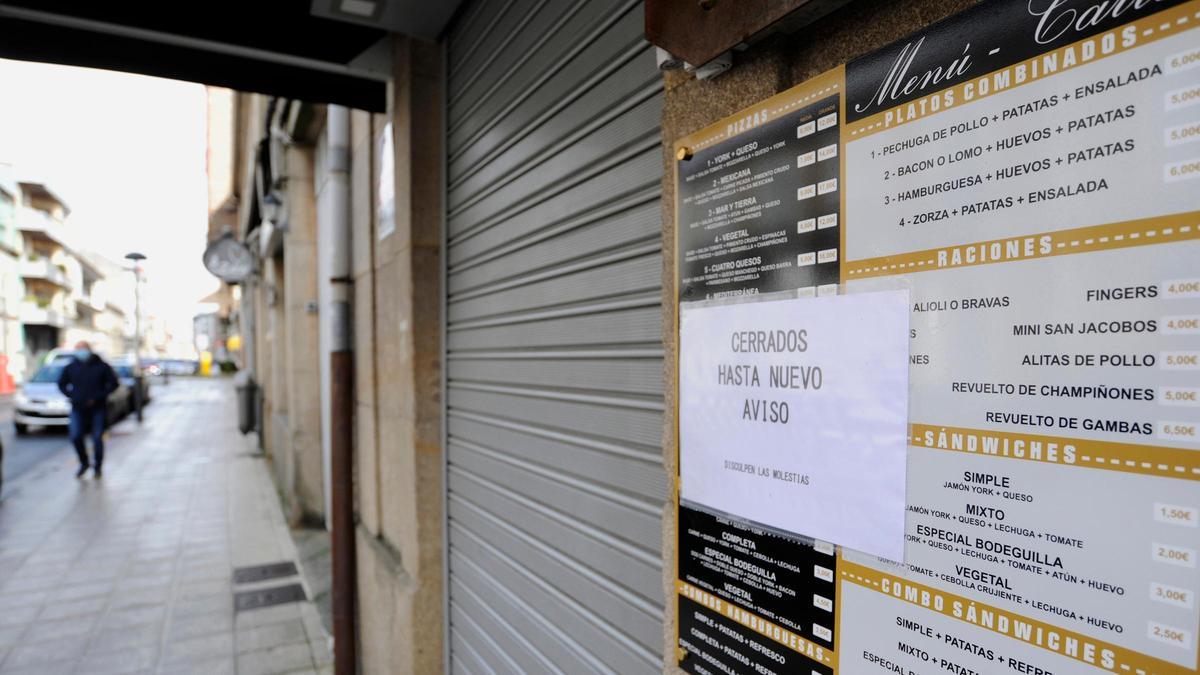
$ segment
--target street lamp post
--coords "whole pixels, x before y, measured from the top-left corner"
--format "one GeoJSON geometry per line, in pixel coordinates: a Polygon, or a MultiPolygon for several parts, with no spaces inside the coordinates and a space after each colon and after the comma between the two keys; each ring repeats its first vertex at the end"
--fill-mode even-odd
{"type": "Polygon", "coordinates": [[[142,336],[140,303],[141,261],[145,260],[146,256],[137,252],[130,252],[124,257],[132,262],[135,285],[135,344],[134,348],[135,364],[135,386],[133,391],[137,420],[140,424],[143,420],[142,381],[142,362],[141,358],[142,336]]]}

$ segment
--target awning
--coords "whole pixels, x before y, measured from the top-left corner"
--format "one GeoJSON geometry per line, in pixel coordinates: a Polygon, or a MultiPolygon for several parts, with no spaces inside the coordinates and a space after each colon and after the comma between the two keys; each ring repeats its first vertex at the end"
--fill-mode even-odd
{"type": "Polygon", "coordinates": [[[317,103],[334,103],[376,112],[386,111],[386,84],[391,70],[388,32],[402,32],[427,39],[439,35],[459,3],[414,0],[206,0],[202,2],[98,2],[94,0],[0,0],[0,58],[4,58],[115,70],[190,81],[317,103]]]}

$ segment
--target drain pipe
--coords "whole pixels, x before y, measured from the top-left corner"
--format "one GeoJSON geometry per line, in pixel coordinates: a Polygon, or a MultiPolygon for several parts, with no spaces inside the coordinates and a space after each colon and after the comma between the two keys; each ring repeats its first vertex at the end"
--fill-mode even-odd
{"type": "Polygon", "coordinates": [[[353,426],[354,384],[351,303],[353,289],[351,271],[350,135],[350,111],[344,107],[330,104],[327,109],[327,158],[330,236],[326,241],[329,246],[329,268],[330,301],[325,318],[329,322],[330,354],[330,461],[331,481],[332,610],[334,641],[334,662],[336,675],[355,675],[357,671],[356,598],[356,548],[353,508],[353,426]]]}

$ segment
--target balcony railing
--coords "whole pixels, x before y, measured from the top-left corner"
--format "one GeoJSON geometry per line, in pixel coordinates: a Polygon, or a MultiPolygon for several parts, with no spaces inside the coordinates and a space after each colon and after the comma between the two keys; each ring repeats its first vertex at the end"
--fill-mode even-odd
{"type": "Polygon", "coordinates": [[[65,272],[51,263],[50,259],[43,257],[35,259],[22,259],[20,263],[20,271],[22,276],[29,279],[40,279],[64,288],[69,288],[69,281],[65,272]]]}
{"type": "Polygon", "coordinates": [[[66,323],[65,318],[61,313],[51,308],[44,308],[28,302],[22,305],[20,313],[20,321],[25,324],[44,325],[59,327],[64,327],[66,323]]]}
{"type": "Polygon", "coordinates": [[[28,207],[20,207],[17,213],[17,222],[21,230],[30,231],[38,231],[55,236],[63,229],[63,223],[51,217],[47,213],[28,207]]]}

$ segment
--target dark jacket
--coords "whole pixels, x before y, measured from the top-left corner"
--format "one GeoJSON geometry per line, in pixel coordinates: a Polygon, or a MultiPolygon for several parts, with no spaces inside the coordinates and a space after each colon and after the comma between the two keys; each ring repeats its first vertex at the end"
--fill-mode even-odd
{"type": "Polygon", "coordinates": [[[108,395],[117,390],[119,386],[117,376],[109,364],[94,353],[85,360],[76,359],[64,367],[58,382],[58,387],[70,400],[73,407],[79,408],[89,406],[94,407],[106,404],[108,395]]]}

